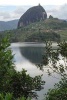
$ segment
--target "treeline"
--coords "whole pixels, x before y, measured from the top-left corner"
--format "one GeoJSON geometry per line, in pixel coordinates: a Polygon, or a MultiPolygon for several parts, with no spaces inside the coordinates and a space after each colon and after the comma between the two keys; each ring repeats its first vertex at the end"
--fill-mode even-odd
{"type": "Polygon", "coordinates": [[[54,32],[38,32],[37,34],[33,34],[28,37],[25,41],[31,42],[35,41],[33,42],[39,42],[52,41],[59,42],[60,40],[60,35],[54,32]]]}
{"type": "Polygon", "coordinates": [[[22,29],[17,29],[19,30],[7,31],[0,33],[0,38],[2,38],[6,36],[7,34],[9,37],[10,42],[25,42],[23,41],[28,42],[43,42],[48,40],[58,42],[56,41],[60,41],[61,38],[60,35],[53,31],[49,31],[48,29],[48,32],[43,32],[38,29],[39,30],[34,29],[36,30],[22,29]]]}
{"type": "Polygon", "coordinates": [[[5,36],[6,34],[9,35],[10,35],[10,42],[19,42],[30,41],[34,41],[32,42],[36,41],[41,42],[48,40],[54,41],[58,41],[61,40],[61,36],[62,32],[60,31],[65,30],[67,30],[67,22],[62,20],[60,20],[56,18],[49,18],[43,21],[33,23],[27,26],[25,26],[21,28],[7,31],[1,32],[0,33],[0,38],[5,36]],[[60,36],[59,34],[60,32],[60,36]]]}

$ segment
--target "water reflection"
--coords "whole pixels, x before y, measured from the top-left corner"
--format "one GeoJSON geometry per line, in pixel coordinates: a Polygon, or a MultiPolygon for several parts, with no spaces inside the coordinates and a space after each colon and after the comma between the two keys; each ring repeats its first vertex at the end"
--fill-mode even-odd
{"type": "Polygon", "coordinates": [[[42,62],[42,58],[44,54],[44,47],[23,47],[25,48],[21,47],[20,48],[21,55],[28,59],[29,61],[33,63],[38,64],[42,62]]]}
{"type": "Polygon", "coordinates": [[[21,71],[22,69],[23,68],[27,70],[28,74],[32,75],[31,76],[43,74],[43,72],[38,69],[35,64],[31,62],[22,55],[21,56],[20,48],[18,47],[12,47],[13,53],[14,55],[15,53],[14,60],[16,67],[14,68],[18,71],[21,71]]]}
{"type": "MultiPolygon", "coordinates": [[[[20,45],[16,43],[14,44],[12,44],[11,47],[13,51],[13,54],[15,54],[14,59],[16,67],[14,68],[18,71],[21,71],[22,69],[23,68],[27,70],[27,73],[31,75],[32,77],[36,75],[40,75],[43,74],[43,77],[42,77],[46,82],[46,83],[43,90],[38,92],[37,90],[37,92],[39,96],[38,100],[42,100],[44,97],[43,93],[44,95],[48,90],[48,89],[53,87],[53,85],[59,81],[57,78],[50,77],[49,78],[46,72],[47,68],[44,69],[44,72],[43,72],[36,67],[36,64],[40,63],[42,60],[42,56],[44,52],[44,46],[43,45],[39,47],[40,46],[36,46],[37,44],[33,46],[35,47],[31,46],[33,44],[29,45],[24,43],[25,44],[20,44],[20,45]]],[[[56,77],[58,77],[60,80],[60,75],[59,77],[56,73],[55,76],[56,77]]],[[[54,77],[54,74],[53,75],[54,77]]]]}

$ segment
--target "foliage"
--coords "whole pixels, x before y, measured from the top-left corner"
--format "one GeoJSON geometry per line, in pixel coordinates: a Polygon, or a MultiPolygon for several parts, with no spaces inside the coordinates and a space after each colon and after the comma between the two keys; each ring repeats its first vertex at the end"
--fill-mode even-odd
{"type": "Polygon", "coordinates": [[[62,56],[67,58],[67,43],[64,41],[58,44],[59,48],[59,52],[62,56]]]}
{"type": "Polygon", "coordinates": [[[30,35],[25,41],[29,41],[28,42],[32,41],[33,43],[33,41],[38,42],[42,42],[47,41],[51,40],[49,41],[60,41],[60,35],[56,33],[51,31],[49,32],[41,32],[40,28],[39,31],[37,34],[30,35]]]}
{"type": "Polygon", "coordinates": [[[53,16],[51,15],[50,14],[49,19],[53,19],[53,16]]]}
{"type": "Polygon", "coordinates": [[[14,65],[12,61],[13,61],[13,57],[12,52],[10,49],[7,48],[11,45],[10,44],[8,41],[9,41],[7,37],[5,38],[0,40],[0,92],[5,91],[5,89],[9,89],[6,87],[10,85],[7,84],[9,84],[9,80],[13,70],[14,65]]]}
{"type": "Polygon", "coordinates": [[[46,41],[46,48],[45,46],[46,51],[45,49],[45,55],[43,56],[43,60],[42,64],[44,64],[49,66],[48,73],[50,74],[55,72],[56,73],[62,76],[63,77],[67,75],[67,71],[66,73],[67,67],[67,63],[66,65],[67,59],[67,43],[65,41],[63,42],[58,43],[56,47],[54,47],[52,46],[52,42],[48,41],[47,43],[46,41]],[[60,63],[61,57],[59,56],[62,56],[62,60],[64,61],[64,64],[62,64],[60,63]],[[52,71],[51,73],[49,70],[50,68],[52,71]],[[46,64],[46,62],[47,62],[47,63],[46,64]]]}
{"type": "Polygon", "coordinates": [[[0,96],[0,100],[12,100],[13,99],[12,94],[8,93],[6,93],[5,97],[3,93],[1,93],[0,96]]]}
{"type": "Polygon", "coordinates": [[[11,35],[10,38],[10,42],[19,42],[17,41],[21,42],[28,41],[33,41],[33,43],[36,39],[40,40],[37,42],[42,42],[43,41],[47,38],[48,41],[49,39],[53,41],[57,40],[55,39],[59,40],[62,39],[63,41],[63,39],[67,40],[67,34],[66,36],[67,30],[67,22],[63,20],[55,19],[56,18],[50,19],[49,18],[43,21],[32,23],[31,24],[18,29],[8,31],[0,32],[0,37],[2,34],[3,38],[6,34],[10,34],[11,35]],[[57,34],[59,36],[60,34],[60,39],[58,37],[57,38],[55,34],[57,34]],[[43,35],[44,37],[45,38],[42,37],[43,35]],[[38,34],[41,33],[40,35],[38,34]],[[41,34],[41,38],[40,36],[41,34]]]}
{"type": "Polygon", "coordinates": [[[67,100],[67,80],[66,79],[62,79],[59,83],[55,84],[54,89],[50,89],[46,95],[46,100],[67,100]]]}
{"type": "Polygon", "coordinates": [[[37,98],[37,95],[35,91],[39,91],[44,88],[43,87],[43,85],[45,84],[44,80],[43,82],[41,77],[43,77],[39,75],[39,76],[32,77],[28,74],[26,74],[27,71],[23,69],[22,70],[21,72],[17,72],[14,68],[15,66],[13,61],[13,57],[11,49],[9,49],[10,43],[9,44],[9,40],[6,36],[6,38],[0,40],[0,93],[3,93],[5,95],[6,93],[10,93],[14,96],[13,97],[17,99],[19,96],[19,98],[23,96],[26,98],[28,98],[28,96],[34,97],[37,98]],[[35,90],[34,92],[32,91],[35,90]]]}
{"type": "Polygon", "coordinates": [[[31,98],[26,99],[25,97],[22,97],[15,99],[11,93],[6,93],[6,94],[5,96],[2,92],[0,95],[0,100],[31,100],[31,98]]]}
{"type": "Polygon", "coordinates": [[[62,42],[64,40],[67,41],[67,29],[60,31],[59,32],[61,39],[62,42]]]}
{"type": "Polygon", "coordinates": [[[61,77],[61,81],[59,83],[55,84],[54,89],[50,89],[46,95],[46,100],[67,100],[67,43],[64,41],[60,43],[59,42],[56,49],[54,48],[52,48],[52,43],[50,42],[46,42],[46,55],[47,59],[45,62],[45,58],[46,59],[44,56],[44,63],[49,66],[49,69],[47,70],[49,75],[52,75],[52,73],[55,73],[60,75],[61,77]],[[64,64],[59,63],[58,61],[62,60],[61,59],[59,56],[60,54],[63,58],[64,62],[64,64]],[[51,72],[50,70],[51,68],[51,72]],[[47,64],[46,62],[47,61],[47,64]]]}
{"type": "Polygon", "coordinates": [[[10,86],[10,92],[12,92],[15,98],[16,97],[17,98],[22,96],[22,95],[27,98],[29,96],[37,98],[37,96],[36,92],[32,92],[34,91],[32,90],[39,91],[43,88],[42,85],[44,85],[44,81],[41,81],[41,76],[35,76],[34,78],[32,77],[28,74],[27,76],[26,71],[26,70],[23,69],[21,72],[15,72],[13,76],[11,77],[10,86]]]}

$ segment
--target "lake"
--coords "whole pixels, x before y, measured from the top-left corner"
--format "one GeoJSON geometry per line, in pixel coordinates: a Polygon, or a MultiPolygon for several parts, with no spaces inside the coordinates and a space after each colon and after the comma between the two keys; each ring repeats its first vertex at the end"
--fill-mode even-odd
{"type": "MultiPolygon", "coordinates": [[[[11,48],[13,52],[13,54],[15,54],[14,58],[14,62],[16,66],[15,68],[17,71],[21,71],[23,67],[25,69],[26,69],[28,74],[29,74],[33,77],[34,76],[43,74],[43,75],[42,79],[46,81],[45,86],[44,84],[44,89],[40,91],[37,91],[37,92],[39,96],[38,100],[43,100],[45,92],[46,94],[48,90],[48,89],[53,88],[54,84],[58,82],[59,82],[60,78],[60,76],[56,74],[53,74],[53,78],[52,76],[48,76],[47,72],[47,68],[48,67],[44,66],[44,71],[41,71],[38,67],[37,69],[37,65],[41,63],[42,61],[42,57],[44,53],[45,48],[45,44],[44,43],[40,43],[30,42],[32,43],[26,42],[22,42],[24,43],[13,43],[11,44],[11,48]]],[[[55,47],[58,45],[55,43],[53,43],[53,46],[55,47]]]]}

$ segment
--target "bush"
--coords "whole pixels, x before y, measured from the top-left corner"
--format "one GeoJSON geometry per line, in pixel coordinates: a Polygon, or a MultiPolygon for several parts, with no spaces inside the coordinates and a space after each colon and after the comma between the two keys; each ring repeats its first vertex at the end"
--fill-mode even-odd
{"type": "MultiPolygon", "coordinates": [[[[36,92],[34,92],[31,90],[40,91],[42,88],[43,90],[43,85],[45,84],[44,80],[43,82],[40,75],[38,76],[32,77],[28,74],[26,74],[27,71],[23,69],[21,72],[17,72],[14,68],[15,67],[14,65],[12,52],[8,47],[10,46],[9,39],[6,37],[7,38],[1,39],[0,44],[0,93],[3,93],[5,95],[6,93],[10,93],[14,96],[13,97],[17,99],[19,96],[19,98],[23,96],[26,98],[28,98],[30,95],[30,97],[34,97],[37,98],[37,96],[36,92]]],[[[11,96],[10,94],[9,96],[11,96]]]]}
{"type": "Polygon", "coordinates": [[[66,79],[62,79],[59,83],[55,84],[54,89],[50,89],[47,94],[46,96],[46,100],[67,100],[67,80],[66,79]]]}

